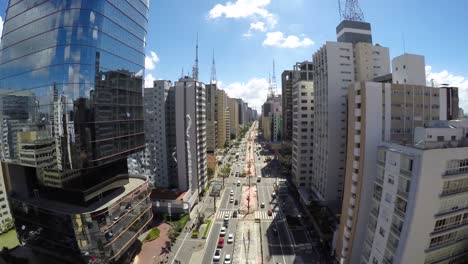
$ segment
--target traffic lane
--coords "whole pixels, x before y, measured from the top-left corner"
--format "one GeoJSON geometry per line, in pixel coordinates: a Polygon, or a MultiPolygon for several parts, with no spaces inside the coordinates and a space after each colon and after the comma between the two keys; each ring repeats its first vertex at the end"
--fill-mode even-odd
{"type": "MultiPolygon", "coordinates": [[[[233,233],[234,239],[236,239],[235,235],[237,230],[236,231],[237,227],[238,219],[234,218],[231,218],[228,225],[227,231],[225,237],[224,246],[222,250],[224,254],[222,254],[224,261],[224,256],[227,254],[231,254],[231,260],[233,255],[234,249],[234,244],[235,242],[228,244],[227,239],[228,241],[228,235],[233,233]]],[[[224,262],[219,262],[222,263],[224,262]]]]}
{"type": "Polygon", "coordinates": [[[210,234],[206,242],[207,244],[205,252],[202,263],[212,263],[215,250],[216,250],[218,241],[219,234],[222,224],[220,223],[215,223],[212,225],[212,229],[210,234]]]}

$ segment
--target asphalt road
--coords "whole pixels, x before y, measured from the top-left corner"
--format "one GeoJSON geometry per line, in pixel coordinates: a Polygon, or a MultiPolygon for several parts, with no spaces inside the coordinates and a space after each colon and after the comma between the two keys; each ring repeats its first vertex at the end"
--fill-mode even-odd
{"type": "MultiPolygon", "coordinates": [[[[234,234],[234,240],[238,239],[235,236],[237,226],[239,219],[232,217],[232,212],[237,210],[240,206],[230,202],[231,197],[235,200],[240,201],[241,195],[241,187],[236,184],[237,180],[241,180],[241,184],[245,182],[245,179],[240,177],[235,177],[237,171],[241,176],[244,169],[245,148],[246,140],[243,139],[238,149],[231,149],[231,151],[227,154],[232,157],[231,172],[230,176],[224,180],[224,188],[221,193],[221,202],[219,208],[216,208],[214,219],[214,223],[207,240],[202,262],[200,263],[213,263],[213,258],[220,236],[220,231],[224,221],[223,219],[225,214],[229,214],[229,220],[226,232],[224,246],[221,251],[221,259],[219,263],[223,263],[224,259],[227,254],[231,254],[231,260],[233,257],[233,244],[227,244],[228,234],[234,234]],[[236,153],[240,154],[238,159],[235,158],[236,153]],[[229,195],[232,189],[234,193],[233,196],[229,195]]],[[[227,163],[225,158],[223,164],[223,165],[227,163]]]]}

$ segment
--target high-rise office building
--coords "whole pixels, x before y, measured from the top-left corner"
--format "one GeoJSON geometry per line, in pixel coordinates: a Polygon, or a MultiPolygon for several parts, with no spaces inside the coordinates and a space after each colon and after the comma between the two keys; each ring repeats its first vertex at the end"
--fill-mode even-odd
{"type": "Polygon", "coordinates": [[[63,263],[77,263],[89,261],[96,263],[111,263],[121,259],[152,219],[151,205],[149,201],[148,182],[145,177],[129,176],[127,168],[127,155],[144,150],[144,133],[142,88],[144,72],[144,41],[146,33],[148,9],[148,1],[123,1],[111,0],[103,2],[77,0],[73,1],[49,1],[33,6],[27,2],[9,1],[0,49],[0,89],[2,93],[2,136],[6,136],[7,147],[2,143],[4,154],[3,172],[8,182],[6,190],[19,239],[30,247],[63,263]]]}
{"type": "Polygon", "coordinates": [[[313,55],[313,75],[315,100],[314,143],[313,157],[314,163],[312,186],[312,193],[315,199],[322,201],[335,212],[340,211],[344,185],[346,146],[346,100],[348,87],[352,82],[370,80],[390,72],[389,52],[387,48],[372,44],[372,38],[369,23],[344,20],[337,28],[337,36],[338,42],[328,42],[313,55]]]}
{"type": "Polygon", "coordinates": [[[184,199],[193,206],[200,193],[205,187],[207,183],[207,162],[206,139],[206,89],[204,84],[191,78],[181,78],[173,86],[175,111],[172,116],[175,121],[174,134],[175,132],[175,151],[172,156],[176,164],[177,186],[178,190],[189,192],[184,199]]]}
{"type": "Polygon", "coordinates": [[[371,208],[373,183],[376,175],[376,149],[383,141],[406,143],[412,143],[414,135],[415,128],[429,125],[434,120],[447,120],[447,110],[453,107],[449,103],[450,89],[444,88],[434,88],[424,86],[369,82],[361,82],[351,85],[348,91],[348,121],[346,167],[344,192],[341,217],[335,254],[337,260],[343,263],[360,263],[360,258],[371,208]]]}
{"type": "Polygon", "coordinates": [[[313,135],[314,113],[314,97],[313,80],[299,80],[294,82],[293,89],[293,120],[292,155],[292,180],[294,185],[299,188],[302,187],[311,188],[313,168],[313,135]]]}
{"type": "Polygon", "coordinates": [[[230,128],[230,132],[231,138],[237,138],[239,135],[240,130],[239,129],[239,106],[236,98],[229,98],[229,104],[230,128]]]}
{"type": "Polygon", "coordinates": [[[206,87],[206,131],[207,151],[210,153],[214,153],[216,149],[216,134],[217,124],[216,119],[217,121],[216,110],[216,106],[217,84],[207,84],[206,87]]]}
{"type": "Polygon", "coordinates": [[[467,122],[449,121],[438,121],[425,127],[419,127],[415,129],[413,144],[405,145],[387,142],[380,145],[376,154],[376,163],[372,164],[377,170],[374,182],[370,186],[372,192],[370,213],[365,217],[369,218],[365,239],[359,243],[364,243],[360,261],[355,263],[465,263],[468,258],[468,245],[466,241],[468,234],[468,177],[466,173],[468,168],[467,122]]]}
{"type": "Polygon", "coordinates": [[[219,88],[216,92],[216,104],[215,108],[216,122],[216,149],[224,149],[226,143],[229,143],[229,137],[225,136],[229,134],[228,132],[229,126],[226,125],[227,115],[226,117],[226,112],[228,109],[227,98],[228,98],[225,91],[219,88]]]}
{"type": "Polygon", "coordinates": [[[282,93],[282,107],[283,133],[282,131],[284,141],[291,141],[293,133],[293,71],[287,70],[282,73],[281,77],[282,83],[281,81],[282,93]]]}
{"type": "Polygon", "coordinates": [[[282,99],[281,95],[268,95],[267,100],[262,107],[262,115],[261,122],[262,126],[263,136],[266,141],[275,142],[275,143],[281,141],[282,137],[282,99]]]}
{"type": "Polygon", "coordinates": [[[169,104],[171,103],[169,99],[169,91],[172,86],[171,81],[161,80],[156,80],[151,88],[144,88],[144,107],[145,131],[146,151],[143,152],[146,156],[143,161],[143,165],[148,167],[147,172],[151,186],[157,188],[169,188],[174,186],[172,174],[169,171],[170,164],[169,163],[173,149],[169,141],[169,134],[174,132],[170,132],[170,125],[169,104]]]}

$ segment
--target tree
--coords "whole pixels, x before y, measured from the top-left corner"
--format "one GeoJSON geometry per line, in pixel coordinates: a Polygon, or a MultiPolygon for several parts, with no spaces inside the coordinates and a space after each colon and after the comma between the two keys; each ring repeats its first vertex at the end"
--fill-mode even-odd
{"type": "Polygon", "coordinates": [[[231,171],[231,167],[229,166],[224,166],[221,170],[221,176],[223,177],[227,177],[229,176],[231,171]]]}
{"type": "Polygon", "coordinates": [[[214,170],[212,168],[208,168],[207,170],[208,178],[209,180],[213,178],[214,174],[214,170]]]}

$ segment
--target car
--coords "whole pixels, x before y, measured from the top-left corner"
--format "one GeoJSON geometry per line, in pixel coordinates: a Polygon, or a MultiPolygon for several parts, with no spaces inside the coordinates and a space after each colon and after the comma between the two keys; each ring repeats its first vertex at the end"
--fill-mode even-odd
{"type": "Polygon", "coordinates": [[[220,237],[222,238],[219,238],[217,246],[219,248],[223,248],[224,244],[224,238],[220,237]]]}
{"type": "Polygon", "coordinates": [[[234,239],[234,237],[232,233],[228,235],[227,243],[229,243],[227,244],[233,243],[234,239]]]}
{"type": "Polygon", "coordinates": [[[221,257],[221,249],[216,249],[214,253],[213,260],[215,262],[216,262],[220,261],[221,257]]]}
{"type": "Polygon", "coordinates": [[[230,192],[230,196],[234,196],[234,191],[232,189],[230,192]]]}
{"type": "Polygon", "coordinates": [[[272,216],[272,211],[270,208],[267,213],[269,215],[267,216],[272,216]]]}
{"type": "Polygon", "coordinates": [[[229,254],[228,253],[225,257],[224,264],[231,264],[231,255],[229,254]]]}
{"type": "Polygon", "coordinates": [[[230,199],[230,203],[234,203],[234,198],[232,196],[230,199]]]}
{"type": "Polygon", "coordinates": [[[237,186],[240,186],[241,182],[240,184],[240,180],[237,181],[237,186]]]}
{"type": "Polygon", "coordinates": [[[223,237],[225,236],[226,232],[226,227],[222,227],[220,231],[220,236],[223,237]]]}
{"type": "MultiPolygon", "coordinates": [[[[233,218],[237,218],[237,213],[238,215],[237,211],[234,211],[233,214],[233,218]]],[[[236,201],[237,203],[237,200],[236,201]]]]}
{"type": "Polygon", "coordinates": [[[238,205],[238,200],[235,200],[234,203],[234,205],[238,205]]]}
{"type": "Polygon", "coordinates": [[[260,205],[261,208],[265,208],[265,203],[261,203],[261,207],[260,205]]]}
{"type": "Polygon", "coordinates": [[[274,192],[272,192],[271,197],[274,198],[276,197],[276,193],[274,192]]]}

